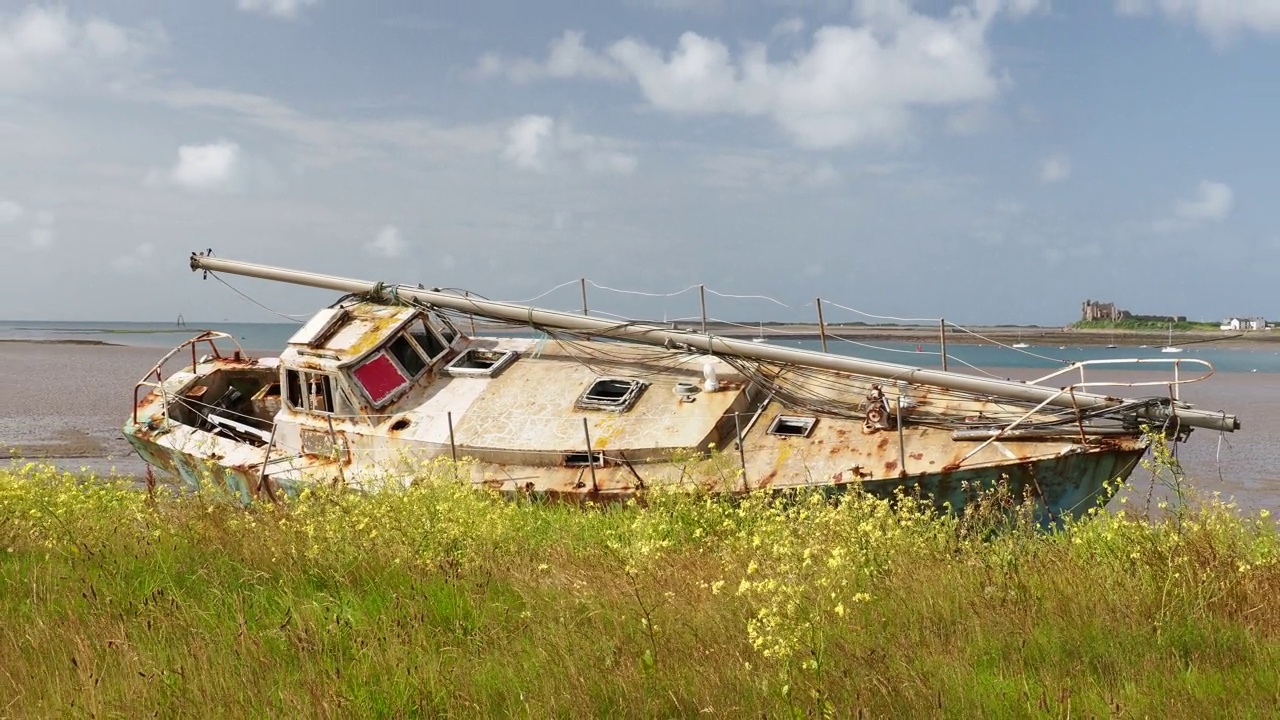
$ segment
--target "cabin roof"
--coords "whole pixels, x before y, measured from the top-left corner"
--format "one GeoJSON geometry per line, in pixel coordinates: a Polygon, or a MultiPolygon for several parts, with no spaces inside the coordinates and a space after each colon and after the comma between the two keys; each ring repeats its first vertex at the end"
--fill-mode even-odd
{"type": "Polygon", "coordinates": [[[281,355],[281,361],[287,365],[317,365],[337,367],[359,359],[391,337],[420,312],[415,307],[358,301],[334,306],[319,311],[290,338],[286,349],[281,355]]]}

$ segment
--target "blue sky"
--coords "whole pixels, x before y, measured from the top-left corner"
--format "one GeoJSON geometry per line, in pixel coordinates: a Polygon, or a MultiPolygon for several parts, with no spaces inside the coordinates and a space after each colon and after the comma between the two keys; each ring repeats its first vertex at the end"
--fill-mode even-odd
{"type": "MultiPolygon", "coordinates": [[[[335,0],[233,0],[167,4],[102,0],[53,4],[0,3],[0,317],[11,319],[166,320],[178,314],[205,320],[273,321],[278,318],[184,268],[189,251],[211,247],[222,256],[371,279],[466,288],[490,297],[521,301],[583,276],[602,286],[662,295],[699,283],[723,294],[767,295],[779,302],[711,296],[712,317],[811,320],[814,296],[883,316],[1052,325],[1073,321],[1084,298],[1109,300],[1135,312],[1217,319],[1230,314],[1280,318],[1275,134],[1280,114],[1280,0],[1119,0],[1108,2],[885,0],[624,0],[613,2],[358,3],[335,0]]],[[[697,314],[696,294],[652,298],[592,289],[593,309],[654,317],[697,314]]],[[[234,285],[278,312],[305,313],[327,302],[327,293],[232,279],[234,285]]],[[[574,308],[578,289],[566,286],[539,302],[574,308]]],[[[838,308],[832,321],[867,319],[838,308]]]]}

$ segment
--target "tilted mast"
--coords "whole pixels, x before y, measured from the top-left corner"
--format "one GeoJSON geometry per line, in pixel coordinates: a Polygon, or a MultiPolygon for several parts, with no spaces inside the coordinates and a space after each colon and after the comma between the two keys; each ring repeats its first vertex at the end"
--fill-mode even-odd
{"type": "MultiPolygon", "coordinates": [[[[1064,394],[1057,388],[1001,380],[744,341],[641,323],[625,323],[510,303],[491,301],[404,285],[394,285],[268,266],[192,253],[189,264],[193,271],[221,272],[348,293],[367,293],[380,290],[430,305],[499,320],[555,328],[659,346],[681,346],[713,354],[770,362],[793,364],[896,381],[941,387],[963,392],[991,395],[1064,408],[1085,410],[1117,407],[1132,400],[1085,393],[1064,394]]],[[[1172,410],[1165,407],[1140,406],[1136,415],[1161,424],[1175,413],[1179,425],[1231,432],[1241,427],[1235,415],[1194,409],[1176,401],[1172,410]]]]}

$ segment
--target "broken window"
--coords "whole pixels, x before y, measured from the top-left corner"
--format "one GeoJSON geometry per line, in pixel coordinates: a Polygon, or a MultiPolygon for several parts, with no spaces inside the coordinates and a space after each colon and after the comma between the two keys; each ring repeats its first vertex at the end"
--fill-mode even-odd
{"type": "Polygon", "coordinates": [[[452,345],[454,340],[458,335],[458,331],[447,317],[434,312],[431,315],[434,326],[447,345],[452,345]]]}
{"type": "Polygon", "coordinates": [[[399,389],[408,384],[410,380],[385,350],[376,353],[354,370],[352,374],[361,387],[375,406],[381,406],[399,389]]]}
{"type": "Polygon", "coordinates": [[[311,374],[309,383],[310,389],[310,407],[312,411],[317,412],[330,413],[334,412],[333,391],[331,377],[326,374],[311,374]]]}
{"type": "MultiPolygon", "coordinates": [[[[291,369],[285,369],[286,404],[292,409],[298,411],[330,414],[339,411],[338,402],[343,401],[344,409],[348,403],[339,388],[335,388],[333,377],[329,373],[307,372],[291,369]]],[[[275,385],[276,393],[280,386],[275,385]]]]}
{"type": "Polygon", "coordinates": [[[399,335],[388,347],[390,352],[400,364],[410,378],[416,378],[426,369],[427,363],[416,348],[408,341],[404,335],[399,335]]]}
{"type": "Polygon", "coordinates": [[[504,368],[516,359],[517,355],[516,351],[495,351],[472,348],[466,350],[445,366],[445,372],[456,377],[494,377],[504,368]]]}
{"type": "Polygon", "coordinates": [[[285,384],[287,389],[286,400],[289,407],[295,410],[305,410],[306,408],[302,392],[302,384],[299,371],[291,369],[285,369],[285,384]]]}
{"type": "Polygon", "coordinates": [[[640,380],[621,378],[597,378],[578,399],[574,406],[578,409],[594,409],[623,412],[633,406],[648,383],[640,380]]]}
{"type": "Polygon", "coordinates": [[[438,337],[433,329],[428,326],[423,319],[417,318],[409,326],[409,334],[431,361],[443,354],[448,348],[447,344],[438,337]]]}
{"type": "Polygon", "coordinates": [[[817,418],[796,416],[778,415],[774,419],[767,430],[767,434],[788,437],[806,437],[811,433],[817,418]]]}

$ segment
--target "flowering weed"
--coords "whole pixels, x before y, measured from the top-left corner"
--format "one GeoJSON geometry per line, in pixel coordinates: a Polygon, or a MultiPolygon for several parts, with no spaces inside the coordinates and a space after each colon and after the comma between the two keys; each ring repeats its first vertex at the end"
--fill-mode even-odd
{"type": "Polygon", "coordinates": [[[890,503],[854,493],[753,494],[730,500],[702,493],[652,492],[631,504],[578,508],[531,499],[509,500],[470,487],[468,467],[442,461],[422,467],[415,482],[378,492],[314,490],[275,504],[251,504],[212,493],[140,492],[125,480],[68,474],[35,465],[0,474],[0,704],[4,715],[385,715],[764,716],[1118,714],[1201,717],[1260,714],[1280,696],[1280,542],[1273,518],[1242,512],[1212,496],[1156,519],[1132,516],[1123,506],[1043,531],[1013,498],[991,501],[1011,511],[941,517],[909,497],[890,503]]]}

